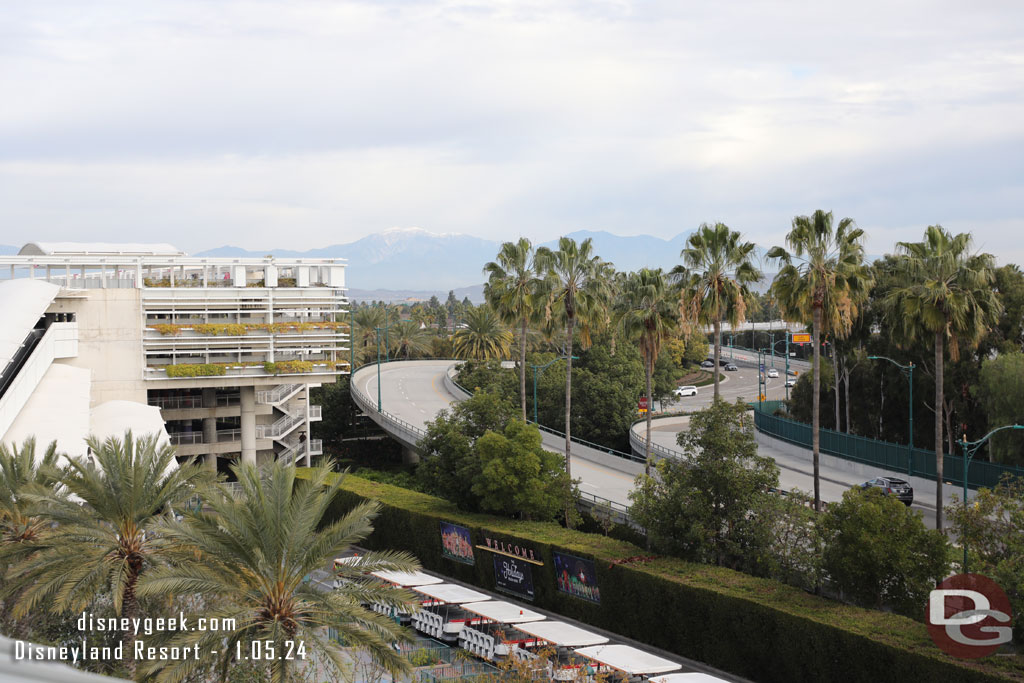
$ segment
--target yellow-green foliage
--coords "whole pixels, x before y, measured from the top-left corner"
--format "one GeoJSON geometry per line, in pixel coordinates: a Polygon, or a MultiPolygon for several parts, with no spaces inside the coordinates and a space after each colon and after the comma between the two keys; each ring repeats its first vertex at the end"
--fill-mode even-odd
{"type": "Polygon", "coordinates": [[[220,376],[226,374],[226,366],[222,364],[178,364],[165,366],[167,377],[172,378],[210,376],[220,376]]]}
{"type": "Polygon", "coordinates": [[[247,333],[249,326],[242,324],[198,324],[193,326],[193,330],[198,333],[203,335],[218,336],[222,335],[227,336],[242,336],[247,333]]]}
{"type": "Polygon", "coordinates": [[[309,361],[302,361],[295,360],[291,361],[268,362],[264,363],[264,368],[267,373],[276,375],[281,374],[307,373],[313,371],[313,363],[309,361]]]}
{"type": "Polygon", "coordinates": [[[183,326],[170,324],[155,324],[150,326],[152,328],[164,336],[175,336],[181,333],[182,327],[183,326]]]}

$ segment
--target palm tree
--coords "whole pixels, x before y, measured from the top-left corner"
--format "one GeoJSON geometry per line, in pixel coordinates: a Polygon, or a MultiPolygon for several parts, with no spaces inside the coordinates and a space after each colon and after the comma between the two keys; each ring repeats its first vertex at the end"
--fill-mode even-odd
{"type": "MultiPolygon", "coordinates": [[[[589,332],[591,327],[604,322],[610,296],[607,284],[612,275],[611,264],[603,261],[593,253],[592,239],[588,238],[579,243],[569,237],[560,237],[557,252],[543,246],[537,250],[535,258],[538,272],[545,274],[545,288],[548,293],[547,314],[564,323],[565,328],[566,384],[565,411],[565,467],[571,481],[571,390],[573,345],[576,326],[580,324],[581,342],[585,347],[589,345],[589,332]]],[[[566,502],[566,524],[571,527],[571,497],[567,491],[566,502]]]]}
{"type": "Polygon", "coordinates": [[[519,326],[519,361],[521,412],[522,420],[527,422],[526,403],[526,370],[527,333],[529,323],[537,317],[541,279],[537,277],[533,262],[532,245],[528,239],[522,237],[516,242],[504,242],[495,261],[487,263],[483,272],[490,274],[484,290],[486,300],[506,324],[519,326]]]}
{"type": "Polygon", "coordinates": [[[63,456],[57,452],[56,440],[52,442],[37,460],[35,438],[29,437],[20,448],[15,445],[0,444],[0,544],[5,547],[11,544],[31,543],[41,537],[49,526],[47,520],[41,517],[26,498],[26,494],[39,493],[56,489],[60,478],[58,463],[63,456]]]}
{"type": "Polygon", "coordinates": [[[375,343],[377,334],[376,328],[384,326],[384,309],[377,306],[363,306],[354,313],[354,320],[356,329],[352,341],[358,344],[360,351],[364,351],[375,343]]]}
{"type": "Polygon", "coordinates": [[[460,327],[453,336],[454,353],[457,358],[486,360],[503,358],[509,355],[513,334],[505,328],[497,314],[487,304],[467,310],[463,322],[464,327],[460,327]]]}
{"type": "Polygon", "coordinates": [[[870,275],[863,261],[862,230],[856,227],[852,219],[844,218],[834,227],[832,213],[818,210],[811,216],[796,216],[786,239],[792,253],[780,246],[772,247],[767,258],[779,260],[782,265],[771,286],[771,293],[784,316],[791,320],[811,323],[813,352],[812,442],[815,510],[821,511],[819,472],[820,438],[820,358],[822,332],[848,331],[856,313],[856,305],[866,297],[870,284],[870,275]]]}
{"type": "MultiPolygon", "coordinates": [[[[139,617],[137,590],[141,576],[170,557],[171,550],[165,536],[153,532],[161,520],[173,518],[173,511],[181,511],[199,484],[209,478],[206,471],[192,462],[177,467],[173,446],[158,445],[157,434],[135,438],[129,430],[123,440],[112,436],[102,442],[93,437],[87,440],[92,456],[70,459],[61,480],[70,497],[50,492],[29,496],[41,508],[47,521],[55,524],[52,530],[35,544],[35,551],[10,569],[7,591],[22,591],[15,604],[14,615],[16,619],[45,604],[54,613],[81,611],[101,593],[110,593],[115,613],[126,618],[139,617]]],[[[134,633],[128,630],[124,636],[128,672],[135,677],[134,633]]]]}
{"type": "Polygon", "coordinates": [[[750,295],[748,285],[761,279],[763,274],[753,264],[753,252],[755,245],[751,242],[741,242],[741,233],[730,230],[723,222],[712,225],[705,223],[689,237],[681,255],[684,263],[671,271],[682,283],[681,308],[683,319],[701,326],[712,325],[714,337],[714,398],[718,399],[720,394],[719,383],[721,347],[721,326],[724,319],[734,327],[744,320],[746,302],[750,295]]]}
{"type": "Polygon", "coordinates": [[[678,304],[679,294],[666,281],[661,269],[652,270],[645,268],[638,272],[630,274],[623,292],[623,301],[619,323],[626,337],[638,340],[641,354],[645,364],[647,404],[646,423],[646,447],[645,474],[650,477],[651,455],[651,412],[653,407],[652,386],[652,377],[654,365],[660,352],[663,341],[675,331],[679,322],[678,304]]]}
{"type": "Polygon", "coordinates": [[[426,354],[430,349],[429,335],[420,326],[415,320],[403,320],[392,325],[389,332],[391,346],[397,358],[400,354],[407,360],[414,354],[426,354]]]}
{"type": "Polygon", "coordinates": [[[943,450],[944,360],[947,338],[951,360],[959,360],[960,343],[975,347],[987,330],[997,322],[1002,306],[994,290],[995,276],[994,257],[989,254],[971,254],[972,239],[969,233],[952,234],[937,225],[928,227],[921,242],[900,242],[896,273],[900,284],[886,296],[887,319],[893,330],[907,344],[932,337],[934,341],[935,365],[935,430],[937,529],[943,528],[943,450]]]}
{"type": "MultiPolygon", "coordinates": [[[[333,628],[348,645],[363,649],[394,673],[408,672],[408,664],[390,645],[406,637],[395,622],[360,605],[376,602],[406,610],[413,606],[408,592],[361,579],[364,572],[386,570],[413,571],[419,567],[414,557],[406,553],[367,553],[342,570],[342,588],[323,592],[304,578],[370,535],[381,505],[376,501],[362,502],[331,523],[324,520],[344,478],[331,472],[332,463],[313,469],[298,481],[295,468],[276,462],[262,471],[249,462],[233,466],[241,490],[233,495],[215,484],[204,494],[205,510],[189,513],[181,520],[167,519],[159,533],[186,550],[183,561],[158,567],[148,574],[140,588],[140,595],[199,596],[206,602],[206,616],[235,620],[233,630],[179,632],[176,644],[190,647],[198,644],[201,652],[217,651],[222,675],[228,671],[240,646],[247,652],[251,641],[271,641],[277,653],[286,653],[291,643],[303,642],[313,660],[334,665],[340,671],[344,665],[337,648],[324,633],[333,628]]],[[[168,681],[183,681],[203,663],[184,659],[158,671],[168,681]]],[[[290,661],[280,657],[270,663],[273,681],[288,681],[290,661]]]]}

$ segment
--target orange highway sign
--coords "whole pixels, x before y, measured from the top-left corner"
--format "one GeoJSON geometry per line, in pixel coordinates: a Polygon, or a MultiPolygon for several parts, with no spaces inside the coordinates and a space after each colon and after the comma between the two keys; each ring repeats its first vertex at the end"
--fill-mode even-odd
{"type": "Polygon", "coordinates": [[[796,344],[801,343],[811,343],[812,339],[811,334],[807,333],[802,333],[798,334],[793,334],[791,337],[791,342],[796,344]]]}

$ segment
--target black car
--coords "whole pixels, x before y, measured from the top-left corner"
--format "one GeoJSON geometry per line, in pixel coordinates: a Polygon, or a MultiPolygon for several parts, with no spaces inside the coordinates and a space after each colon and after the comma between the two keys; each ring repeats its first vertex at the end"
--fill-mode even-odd
{"type": "Polygon", "coordinates": [[[895,496],[908,507],[913,503],[913,489],[907,481],[898,478],[890,477],[878,477],[860,485],[862,489],[877,488],[881,490],[884,495],[891,495],[895,496]]]}
{"type": "Polygon", "coordinates": [[[701,363],[701,367],[706,368],[713,368],[714,364],[713,360],[705,360],[705,361],[701,363]]]}
{"type": "Polygon", "coordinates": [[[729,363],[729,361],[722,359],[720,359],[719,362],[720,367],[724,367],[728,365],[729,363]]]}

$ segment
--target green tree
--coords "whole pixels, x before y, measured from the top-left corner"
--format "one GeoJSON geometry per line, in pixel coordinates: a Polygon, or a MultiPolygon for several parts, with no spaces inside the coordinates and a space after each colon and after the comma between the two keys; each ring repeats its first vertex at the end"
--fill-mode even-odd
{"type": "Polygon", "coordinates": [[[719,365],[721,353],[721,327],[723,319],[735,327],[744,320],[746,302],[750,295],[748,285],[761,279],[764,275],[754,266],[753,255],[755,245],[751,242],[741,242],[741,233],[730,230],[723,222],[712,225],[704,223],[688,238],[686,247],[681,252],[682,264],[672,271],[682,282],[681,308],[684,320],[702,326],[712,326],[714,333],[714,397],[719,398],[719,365]]]}
{"type": "Polygon", "coordinates": [[[527,421],[526,402],[526,368],[527,332],[529,324],[537,319],[542,303],[540,288],[542,284],[533,262],[533,250],[531,242],[525,238],[521,238],[516,242],[503,243],[495,261],[485,264],[484,271],[489,276],[484,288],[485,298],[504,323],[519,328],[519,364],[521,419],[527,421]]]}
{"type": "Polygon", "coordinates": [[[948,339],[950,360],[959,361],[961,344],[970,347],[976,346],[985,334],[996,322],[1001,311],[1001,305],[994,291],[994,258],[989,254],[970,254],[972,239],[969,233],[952,234],[937,225],[928,227],[921,242],[899,242],[901,258],[897,261],[900,284],[887,296],[890,327],[905,344],[934,339],[935,369],[935,437],[937,528],[943,528],[943,425],[945,348],[948,339]]]}
{"type": "MultiPolygon", "coordinates": [[[[70,459],[61,480],[70,498],[49,490],[30,497],[54,526],[51,532],[36,541],[32,553],[9,569],[7,590],[20,593],[13,611],[16,618],[43,607],[57,613],[79,612],[102,594],[109,594],[116,614],[130,619],[139,617],[138,585],[142,576],[171,557],[173,549],[166,536],[155,531],[160,524],[186,508],[186,501],[194,495],[196,485],[207,480],[208,474],[191,462],[178,467],[172,446],[158,446],[156,434],[135,438],[129,430],[123,439],[88,440],[91,456],[70,459]]],[[[128,630],[123,636],[127,670],[135,677],[134,633],[128,630]]]]}
{"type": "MultiPolygon", "coordinates": [[[[952,533],[968,548],[971,571],[988,576],[998,583],[1007,593],[1015,614],[1024,613],[1024,480],[1007,475],[993,488],[980,487],[967,506],[956,500],[947,508],[952,533]]],[[[1024,620],[1015,619],[1014,633],[1017,643],[1024,637],[1024,620]]]]}
{"type": "Polygon", "coordinates": [[[476,511],[480,509],[480,499],[471,491],[471,483],[476,480],[481,470],[481,462],[476,453],[476,441],[488,431],[502,432],[515,411],[511,402],[495,394],[481,391],[470,398],[438,413],[435,419],[427,423],[426,433],[421,442],[424,458],[416,472],[425,490],[448,500],[465,510],[476,511]]]}
{"type": "Polygon", "coordinates": [[[620,324],[625,336],[636,341],[644,363],[647,401],[645,449],[645,472],[649,477],[651,465],[651,415],[653,404],[652,376],[663,342],[675,332],[679,323],[678,305],[679,297],[678,290],[668,284],[661,270],[644,268],[630,275],[625,284],[620,324]]]}
{"type": "Polygon", "coordinates": [[[425,330],[420,328],[420,324],[413,320],[402,320],[389,327],[389,341],[395,357],[402,356],[406,359],[427,353],[430,349],[430,336],[425,330]]]}
{"type": "Polygon", "coordinates": [[[466,359],[500,359],[508,356],[512,340],[512,333],[504,327],[498,315],[487,305],[474,308],[466,313],[464,320],[465,327],[460,328],[453,334],[453,344],[456,357],[466,359]]]}
{"type": "Polygon", "coordinates": [[[824,539],[823,568],[845,597],[859,604],[880,608],[887,605],[908,616],[921,619],[930,590],[948,574],[950,551],[949,542],[941,531],[927,529],[920,513],[912,510],[893,497],[884,495],[877,489],[864,490],[857,488],[844,493],[842,502],[830,505],[820,522],[824,539]]]}
{"type": "MultiPolygon", "coordinates": [[[[1013,424],[1024,424],[1024,353],[1015,352],[984,360],[982,365],[979,384],[974,392],[983,409],[988,421],[988,429],[994,429],[1001,426],[1013,424]]],[[[1024,441],[1018,431],[1007,431],[993,436],[989,441],[989,445],[992,461],[1019,465],[1024,464],[1024,441]]]]}
{"type": "MultiPolygon", "coordinates": [[[[557,251],[542,247],[537,250],[535,258],[538,272],[544,275],[546,291],[549,295],[547,312],[550,317],[564,323],[566,367],[565,382],[565,469],[571,480],[571,411],[574,334],[580,325],[581,343],[584,348],[589,346],[591,329],[605,323],[610,296],[607,282],[612,273],[611,264],[603,261],[593,253],[592,239],[588,238],[579,243],[569,237],[560,237],[557,251]]],[[[574,512],[571,498],[567,494],[565,502],[566,526],[570,526],[574,512]]]]}
{"type": "Polygon", "coordinates": [[[502,432],[488,431],[476,441],[475,449],[482,466],[472,485],[472,491],[479,499],[483,510],[530,520],[549,521],[558,515],[562,507],[565,490],[572,487],[558,454],[543,450],[540,430],[518,419],[511,419],[502,432]]]}
{"type": "Polygon", "coordinates": [[[0,443],[0,547],[4,548],[6,557],[9,545],[30,544],[44,536],[49,525],[48,520],[40,515],[38,508],[30,499],[33,493],[47,493],[56,494],[60,478],[59,461],[62,455],[57,452],[55,440],[37,457],[35,439],[30,437],[20,446],[0,443]]]}
{"type": "MultiPolygon", "coordinates": [[[[236,495],[217,485],[204,492],[205,509],[186,515],[181,521],[168,517],[159,530],[160,536],[184,548],[180,561],[152,569],[140,586],[140,594],[158,596],[201,595],[210,606],[204,616],[235,620],[234,630],[179,632],[174,642],[185,647],[198,644],[200,652],[218,651],[222,676],[235,663],[236,643],[248,648],[251,641],[263,641],[266,652],[272,643],[275,657],[270,664],[272,681],[287,681],[292,661],[286,657],[290,642],[304,642],[309,659],[334,666],[338,674],[347,667],[338,649],[326,635],[331,627],[351,646],[361,648],[396,674],[408,672],[408,663],[390,645],[405,636],[395,622],[360,605],[377,602],[404,609],[414,604],[407,592],[379,584],[350,580],[334,591],[323,591],[304,578],[371,534],[380,506],[377,502],[360,503],[332,523],[324,521],[344,477],[331,473],[332,464],[310,470],[303,480],[296,480],[296,468],[276,462],[262,471],[249,462],[233,466],[241,489],[236,495]]],[[[370,571],[390,570],[409,571],[417,568],[417,560],[407,553],[382,552],[362,554],[356,566],[341,570],[351,579],[370,571]]],[[[155,666],[163,680],[184,681],[203,662],[187,659],[155,666]]]]}
{"type": "Polygon", "coordinates": [[[710,407],[691,416],[688,430],[679,433],[678,440],[685,454],[685,458],[660,460],[657,465],[658,477],[639,475],[631,494],[630,515],[646,529],[655,548],[690,559],[738,568],[756,562],[767,546],[769,535],[762,516],[750,513],[763,505],[768,489],[778,487],[778,468],[771,458],[758,455],[752,421],[746,414],[747,408],[740,401],[732,405],[718,398],[710,407]]]}
{"type": "Polygon", "coordinates": [[[377,340],[377,327],[384,327],[384,309],[377,306],[363,306],[353,313],[355,332],[352,340],[357,346],[357,352],[363,361],[367,360],[370,354],[375,352],[375,347],[377,340]]]}
{"type": "Polygon", "coordinates": [[[770,293],[787,319],[811,324],[812,330],[814,384],[813,388],[812,441],[815,509],[821,510],[819,471],[820,443],[820,385],[821,369],[820,356],[823,330],[833,332],[849,328],[856,313],[856,305],[866,294],[870,287],[869,272],[863,263],[862,230],[856,228],[853,219],[844,218],[834,227],[832,213],[818,210],[811,216],[796,216],[786,240],[793,253],[780,246],[772,247],[767,258],[778,260],[782,266],[772,284],[770,293]]]}

